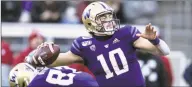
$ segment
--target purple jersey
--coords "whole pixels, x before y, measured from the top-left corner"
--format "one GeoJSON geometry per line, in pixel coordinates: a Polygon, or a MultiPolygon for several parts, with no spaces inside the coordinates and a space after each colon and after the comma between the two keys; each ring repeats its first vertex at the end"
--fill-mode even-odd
{"type": "Polygon", "coordinates": [[[82,57],[85,62],[90,70],[93,72],[100,87],[107,87],[105,86],[114,87],[141,87],[145,86],[144,80],[141,71],[136,55],[135,50],[136,52],[136,48],[133,47],[133,42],[140,38],[136,36],[137,33],[141,33],[134,27],[130,26],[125,26],[116,31],[112,37],[107,40],[103,41],[100,41],[95,38],[89,37],[80,37],[75,40],[74,41],[71,48],[71,52],[82,57]]]}
{"type": "Polygon", "coordinates": [[[76,69],[70,68],[66,66],[60,66],[58,67],[50,68],[41,72],[42,73],[38,73],[33,79],[28,86],[29,87],[99,87],[96,81],[92,76],[87,73],[83,72],[76,72],[76,69]]]}

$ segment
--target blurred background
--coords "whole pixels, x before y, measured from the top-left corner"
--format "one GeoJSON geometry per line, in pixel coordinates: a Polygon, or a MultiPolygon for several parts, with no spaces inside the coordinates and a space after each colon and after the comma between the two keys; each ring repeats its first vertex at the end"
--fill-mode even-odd
{"type": "MultiPolygon", "coordinates": [[[[80,1],[82,0],[74,1],[11,1],[7,0],[5,1],[1,1],[1,17],[2,27],[1,25],[2,33],[1,44],[2,48],[1,52],[2,62],[2,80],[3,86],[8,86],[8,74],[10,69],[15,65],[19,63],[24,61],[25,56],[35,48],[41,43],[45,41],[52,41],[55,43],[60,45],[62,53],[69,50],[72,42],[76,37],[88,35],[81,21],[81,16],[84,9],[87,5],[94,1],[80,1]]],[[[140,62],[144,76],[145,76],[149,87],[151,83],[152,84],[169,84],[169,86],[192,86],[192,64],[191,66],[192,52],[192,1],[188,0],[184,1],[141,1],[115,0],[111,1],[105,0],[101,0],[107,3],[114,8],[117,16],[120,20],[121,26],[128,24],[136,27],[142,32],[145,28],[145,24],[152,23],[155,27],[158,32],[159,37],[164,40],[169,46],[171,50],[171,54],[165,57],[160,57],[163,66],[163,70],[168,74],[162,79],[168,79],[167,83],[162,83],[160,79],[163,76],[158,76],[152,72],[158,72],[158,70],[155,66],[159,64],[158,62],[140,62]],[[153,68],[149,67],[152,66],[153,68]]],[[[161,86],[156,86],[157,87],[163,87],[161,86]]],[[[150,87],[155,87],[153,85],[150,87]]]]}

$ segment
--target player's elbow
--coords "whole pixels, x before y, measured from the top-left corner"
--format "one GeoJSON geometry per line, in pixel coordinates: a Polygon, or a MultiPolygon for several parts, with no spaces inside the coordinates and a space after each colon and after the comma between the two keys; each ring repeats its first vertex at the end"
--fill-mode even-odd
{"type": "Polygon", "coordinates": [[[170,49],[169,48],[166,50],[159,50],[158,55],[161,56],[165,56],[170,54],[170,49]]]}
{"type": "Polygon", "coordinates": [[[163,56],[169,55],[170,53],[170,48],[168,46],[166,49],[162,50],[163,56]]]}
{"type": "Polygon", "coordinates": [[[169,55],[170,51],[170,49],[168,45],[162,40],[161,39],[159,45],[157,45],[157,47],[159,50],[159,51],[163,57],[164,56],[169,55]]]}
{"type": "Polygon", "coordinates": [[[169,50],[164,52],[164,56],[171,54],[170,53],[170,48],[169,50]]]}

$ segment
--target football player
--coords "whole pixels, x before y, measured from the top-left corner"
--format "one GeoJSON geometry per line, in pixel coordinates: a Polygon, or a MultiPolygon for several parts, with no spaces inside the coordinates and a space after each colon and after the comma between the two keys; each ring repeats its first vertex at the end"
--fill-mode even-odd
{"type": "Polygon", "coordinates": [[[9,79],[10,85],[12,87],[98,87],[98,85],[96,81],[90,74],[83,72],[77,72],[76,69],[71,68],[67,66],[60,66],[52,68],[46,68],[46,67],[42,69],[37,70],[30,65],[31,64],[25,63],[19,63],[12,69],[9,75],[9,79]]]}
{"type": "Polygon", "coordinates": [[[113,9],[104,2],[97,1],[90,4],[84,9],[82,16],[82,20],[87,30],[90,34],[90,37],[85,37],[81,36],[73,41],[70,51],[64,53],[60,53],[57,59],[51,66],[57,66],[65,64],[70,64],[76,62],[83,61],[94,74],[98,83],[100,87],[141,87],[145,86],[144,80],[141,71],[139,64],[137,60],[136,53],[135,54],[136,49],[140,49],[156,55],[169,55],[170,50],[167,44],[156,36],[156,32],[150,23],[146,26],[145,33],[140,33],[138,29],[135,27],[128,25],[120,28],[120,23],[119,19],[117,19],[113,9]]]}
{"type": "MultiPolygon", "coordinates": [[[[98,85],[95,79],[89,74],[84,72],[78,71],[76,69],[68,67],[69,66],[60,66],[51,68],[43,67],[36,67],[36,68],[31,65],[27,63],[19,63],[10,71],[9,76],[9,82],[11,87],[98,87],[98,85]]],[[[36,51],[32,51],[27,57],[32,57],[35,52],[36,51]]]]}

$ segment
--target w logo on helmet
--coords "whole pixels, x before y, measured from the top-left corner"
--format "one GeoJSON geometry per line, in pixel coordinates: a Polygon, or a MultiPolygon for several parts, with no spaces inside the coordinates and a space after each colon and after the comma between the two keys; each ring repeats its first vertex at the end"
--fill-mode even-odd
{"type": "Polygon", "coordinates": [[[90,9],[87,11],[86,12],[84,15],[84,19],[89,18],[90,17],[90,13],[91,9],[90,9]]]}
{"type": "Polygon", "coordinates": [[[10,80],[11,82],[15,82],[16,76],[14,73],[13,76],[11,76],[10,80]]]}

